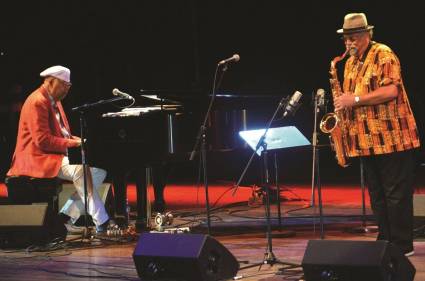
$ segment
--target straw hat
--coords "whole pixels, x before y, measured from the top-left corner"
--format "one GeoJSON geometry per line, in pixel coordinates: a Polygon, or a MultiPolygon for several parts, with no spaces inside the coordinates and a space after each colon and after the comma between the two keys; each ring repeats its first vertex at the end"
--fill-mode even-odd
{"type": "Polygon", "coordinates": [[[349,34],[361,32],[368,31],[374,28],[374,26],[370,25],[368,25],[366,15],[363,13],[349,13],[351,14],[347,14],[344,18],[344,21],[343,28],[338,30],[337,31],[338,34],[349,34]]]}

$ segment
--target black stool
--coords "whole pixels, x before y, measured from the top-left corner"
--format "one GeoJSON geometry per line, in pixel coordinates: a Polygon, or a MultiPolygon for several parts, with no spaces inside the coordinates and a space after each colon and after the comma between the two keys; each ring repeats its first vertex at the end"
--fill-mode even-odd
{"type": "Polygon", "coordinates": [[[5,179],[5,183],[7,187],[8,193],[9,202],[12,204],[28,204],[44,202],[48,203],[48,208],[54,212],[52,213],[59,213],[59,204],[58,202],[59,194],[62,190],[62,186],[61,181],[57,178],[36,178],[25,176],[12,176],[5,179]]]}

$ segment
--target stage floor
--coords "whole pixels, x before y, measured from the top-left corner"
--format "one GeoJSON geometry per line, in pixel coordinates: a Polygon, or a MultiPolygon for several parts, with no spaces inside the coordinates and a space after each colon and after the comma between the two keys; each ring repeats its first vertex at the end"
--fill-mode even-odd
{"type": "MultiPolygon", "coordinates": [[[[92,240],[80,241],[79,236],[67,235],[68,243],[54,249],[37,249],[0,250],[0,280],[11,280],[139,280],[132,257],[138,237],[134,237],[132,241],[92,240]]],[[[267,246],[266,227],[264,216],[265,210],[261,199],[252,197],[258,187],[240,187],[233,197],[230,183],[215,183],[210,186],[211,216],[211,235],[225,246],[237,259],[242,267],[263,261],[267,246]]],[[[311,207],[311,190],[308,185],[284,186],[281,195],[281,221],[280,225],[276,204],[271,207],[273,235],[272,242],[273,252],[278,260],[300,264],[309,240],[321,238],[321,232],[317,194],[315,205],[311,207]]],[[[324,240],[350,240],[373,241],[377,238],[375,233],[360,234],[347,231],[362,225],[362,209],[360,188],[355,185],[325,185],[322,189],[324,240]]],[[[192,233],[207,233],[203,186],[176,184],[167,187],[165,193],[168,209],[174,216],[172,227],[189,227],[192,233]]],[[[281,271],[282,267],[279,263],[272,266],[266,264],[261,267],[257,266],[239,271],[237,275],[242,277],[242,280],[261,280],[265,281],[288,280],[301,280],[302,271],[298,269],[281,271]]],[[[425,237],[421,235],[415,239],[415,255],[409,258],[417,270],[415,280],[425,280],[425,237]]],[[[367,197],[366,200],[366,224],[373,224],[367,197]]],[[[134,187],[132,184],[128,190],[131,204],[135,204],[134,187]]],[[[152,200],[152,192],[150,188],[149,195],[152,200]]]]}
{"type": "MultiPolygon", "coordinates": [[[[22,250],[9,252],[4,250],[0,251],[0,274],[1,280],[31,280],[35,281],[42,280],[139,280],[136,271],[132,258],[133,251],[135,247],[135,241],[127,243],[102,242],[95,240],[90,242],[80,243],[70,242],[68,248],[45,252],[26,252],[22,250]]],[[[215,236],[241,263],[241,267],[263,261],[265,251],[267,243],[263,232],[246,234],[215,236]]],[[[276,238],[272,239],[273,252],[278,260],[284,262],[301,263],[308,240],[313,239],[319,239],[318,234],[310,230],[297,230],[294,237],[276,238]]],[[[242,280],[250,281],[255,280],[271,281],[284,280],[301,280],[302,273],[300,269],[281,271],[282,265],[276,263],[274,266],[263,265],[260,271],[258,266],[239,271],[237,276],[242,276],[242,280]]],[[[409,258],[417,270],[415,281],[425,280],[425,243],[423,239],[415,241],[415,255],[409,258]]],[[[338,230],[333,230],[326,233],[325,240],[366,240],[371,241],[375,240],[375,235],[354,235],[338,230]]]]}

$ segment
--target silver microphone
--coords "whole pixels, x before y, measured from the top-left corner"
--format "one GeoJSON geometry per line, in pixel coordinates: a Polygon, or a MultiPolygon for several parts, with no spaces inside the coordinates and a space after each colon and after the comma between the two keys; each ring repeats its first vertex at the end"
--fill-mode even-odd
{"type": "Polygon", "coordinates": [[[323,107],[325,104],[325,90],[320,88],[319,88],[316,93],[317,105],[319,107],[323,107]]]}
{"type": "Polygon", "coordinates": [[[220,65],[226,64],[230,62],[238,62],[240,60],[240,56],[238,54],[234,54],[232,57],[222,60],[217,64],[220,65]]]}
{"type": "Polygon", "coordinates": [[[302,93],[298,91],[296,91],[292,96],[287,104],[284,112],[283,117],[287,116],[290,113],[295,113],[295,112],[298,107],[299,101],[301,99],[302,95],[302,93]]]}
{"type": "Polygon", "coordinates": [[[134,101],[134,98],[130,95],[126,93],[122,92],[116,88],[115,87],[112,91],[113,95],[123,97],[121,98],[132,100],[134,101]]]}

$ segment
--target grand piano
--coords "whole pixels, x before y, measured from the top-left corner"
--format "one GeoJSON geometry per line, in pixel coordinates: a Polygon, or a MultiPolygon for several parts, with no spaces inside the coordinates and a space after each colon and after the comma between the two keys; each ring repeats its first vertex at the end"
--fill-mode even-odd
{"type": "MultiPolygon", "coordinates": [[[[145,168],[153,168],[153,182],[156,200],[163,198],[163,190],[165,182],[167,166],[184,161],[189,161],[189,156],[195,142],[197,132],[201,124],[210,98],[190,95],[174,95],[169,93],[157,96],[153,99],[143,95],[136,97],[136,106],[119,111],[96,114],[87,118],[87,157],[89,165],[106,169],[112,180],[114,189],[115,209],[115,218],[119,225],[128,224],[126,210],[126,178],[129,171],[133,171],[135,176],[137,197],[137,210],[136,229],[143,230],[147,225],[147,189],[146,176],[149,172],[145,168]]],[[[262,104],[277,104],[281,96],[251,96],[217,95],[214,110],[212,111],[207,123],[209,149],[216,151],[228,151],[244,145],[238,135],[238,131],[247,129],[248,115],[246,108],[253,106],[261,109],[262,104]]],[[[253,113],[253,125],[255,121],[264,122],[253,113]]],[[[269,117],[263,113],[263,120],[269,117]]]]}

